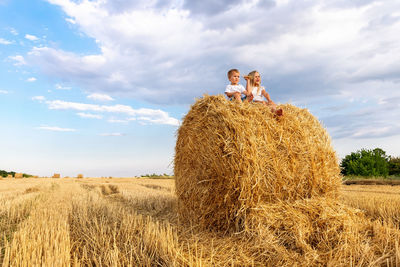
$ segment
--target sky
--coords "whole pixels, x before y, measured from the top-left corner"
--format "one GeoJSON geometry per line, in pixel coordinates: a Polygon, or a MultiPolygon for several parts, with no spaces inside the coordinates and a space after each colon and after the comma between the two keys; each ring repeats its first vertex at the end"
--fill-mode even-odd
{"type": "Polygon", "coordinates": [[[332,137],[332,144],[339,158],[363,148],[368,149],[379,147],[392,156],[400,156],[400,1],[348,0],[232,0],[228,1],[158,0],[0,0],[0,122],[2,126],[0,134],[0,169],[44,176],[60,173],[64,176],[75,176],[79,173],[89,176],[129,177],[154,173],[172,174],[176,134],[182,119],[196,99],[205,94],[222,94],[228,82],[226,72],[232,68],[238,68],[242,75],[254,70],[260,71],[263,85],[276,103],[289,103],[308,110],[318,118],[332,137]]]}

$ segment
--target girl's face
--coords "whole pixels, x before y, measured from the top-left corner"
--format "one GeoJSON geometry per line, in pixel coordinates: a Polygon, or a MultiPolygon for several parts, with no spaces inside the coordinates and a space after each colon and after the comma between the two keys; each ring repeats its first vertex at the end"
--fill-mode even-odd
{"type": "Polygon", "coordinates": [[[254,83],[259,84],[260,84],[261,80],[260,74],[257,72],[254,74],[254,83]]]}

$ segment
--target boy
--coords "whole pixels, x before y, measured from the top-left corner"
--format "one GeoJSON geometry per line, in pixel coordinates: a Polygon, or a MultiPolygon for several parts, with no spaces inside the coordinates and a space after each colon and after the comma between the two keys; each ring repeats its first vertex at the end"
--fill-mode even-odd
{"type": "Polygon", "coordinates": [[[239,83],[240,78],[240,74],[239,70],[235,69],[232,69],[227,72],[228,79],[232,83],[226,86],[225,93],[230,100],[234,99],[240,102],[241,102],[248,97],[246,96],[251,96],[252,94],[247,92],[245,88],[240,84],[239,83]],[[243,94],[244,96],[241,95],[243,94]]]}

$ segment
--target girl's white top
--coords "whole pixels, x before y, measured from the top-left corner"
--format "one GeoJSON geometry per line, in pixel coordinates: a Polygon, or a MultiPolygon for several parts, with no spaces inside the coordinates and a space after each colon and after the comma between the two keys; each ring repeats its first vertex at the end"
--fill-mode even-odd
{"type": "Polygon", "coordinates": [[[235,85],[230,85],[230,84],[226,86],[225,93],[227,93],[240,92],[241,94],[245,92],[246,90],[241,84],[235,85]]]}
{"type": "Polygon", "coordinates": [[[253,87],[252,93],[253,95],[253,101],[265,101],[263,95],[261,94],[263,90],[264,90],[266,89],[262,86],[261,85],[259,89],[259,87],[253,87]]]}

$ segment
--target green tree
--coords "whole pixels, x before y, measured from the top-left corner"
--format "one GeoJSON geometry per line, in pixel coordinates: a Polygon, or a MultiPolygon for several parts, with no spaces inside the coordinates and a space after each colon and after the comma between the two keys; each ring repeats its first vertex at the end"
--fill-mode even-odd
{"type": "Polygon", "coordinates": [[[6,171],[2,170],[0,170],[0,176],[5,177],[6,177],[8,173],[6,171]]]}
{"type": "Polygon", "coordinates": [[[400,175],[400,157],[392,157],[394,158],[390,158],[389,163],[389,175],[400,175]]]}
{"type": "Polygon", "coordinates": [[[389,173],[389,156],[387,156],[385,151],[379,148],[376,148],[372,150],[362,149],[356,152],[352,152],[351,154],[346,156],[341,162],[341,171],[343,175],[348,175],[371,176],[382,176],[386,177],[389,173]]]}
{"type": "Polygon", "coordinates": [[[3,171],[5,170],[0,170],[0,176],[5,177],[6,177],[10,174],[13,176],[15,176],[15,172],[11,171],[12,172],[3,171]]]}

